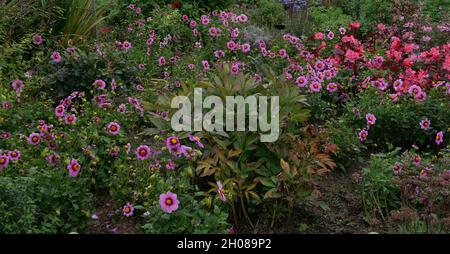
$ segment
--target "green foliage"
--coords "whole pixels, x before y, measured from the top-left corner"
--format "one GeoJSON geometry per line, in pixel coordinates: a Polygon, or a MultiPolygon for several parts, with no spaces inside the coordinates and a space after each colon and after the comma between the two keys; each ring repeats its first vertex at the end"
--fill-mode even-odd
{"type": "Polygon", "coordinates": [[[363,169],[362,180],[363,178],[362,187],[362,191],[364,210],[364,220],[369,221],[373,218],[379,218],[386,220],[390,210],[398,207],[399,187],[394,184],[392,180],[393,173],[392,172],[391,166],[394,162],[394,156],[398,154],[399,150],[398,149],[386,154],[376,154],[372,156],[367,167],[363,169]]]}
{"type": "Polygon", "coordinates": [[[326,7],[320,6],[318,7],[313,7],[309,8],[309,14],[311,21],[312,27],[312,31],[324,31],[331,30],[336,31],[339,27],[347,25],[350,21],[352,21],[351,17],[343,13],[342,9],[335,7],[326,7]]]}
{"type": "Polygon", "coordinates": [[[2,207],[0,214],[0,233],[68,233],[74,231],[82,231],[86,229],[90,218],[90,213],[92,209],[92,195],[89,191],[88,186],[83,179],[76,179],[72,178],[62,171],[55,171],[52,169],[41,170],[31,169],[29,175],[25,177],[9,177],[2,174],[0,177],[0,187],[2,191],[0,194],[0,207],[2,207]]]}
{"type": "Polygon", "coordinates": [[[369,89],[359,94],[356,101],[351,102],[346,105],[346,121],[350,123],[358,123],[359,129],[366,128],[366,123],[365,114],[370,113],[375,115],[377,119],[376,123],[369,131],[368,139],[377,145],[381,149],[387,150],[389,143],[396,147],[410,148],[414,143],[422,149],[435,150],[436,146],[434,141],[437,131],[445,131],[448,127],[448,119],[450,119],[450,112],[448,111],[449,101],[439,90],[431,90],[427,99],[424,103],[419,103],[406,96],[401,97],[399,102],[394,102],[387,96],[380,95],[373,89],[369,89]],[[423,131],[420,127],[420,121],[426,118],[431,119],[431,128],[423,131]],[[360,116],[355,112],[359,112],[360,116]]]}
{"type": "Polygon", "coordinates": [[[257,3],[257,7],[250,10],[251,21],[261,26],[266,26],[270,28],[274,27],[275,25],[279,25],[283,23],[285,16],[285,12],[284,7],[279,1],[273,0],[262,0],[257,3]]]}

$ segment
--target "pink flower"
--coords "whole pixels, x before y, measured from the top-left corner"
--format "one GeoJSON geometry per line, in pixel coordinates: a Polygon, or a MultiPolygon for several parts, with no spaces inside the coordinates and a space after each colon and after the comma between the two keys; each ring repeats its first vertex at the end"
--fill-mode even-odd
{"type": "Polygon", "coordinates": [[[72,125],[76,123],[77,117],[73,114],[69,114],[71,115],[66,115],[65,118],[65,123],[69,125],[72,125]]]}
{"type": "Polygon", "coordinates": [[[55,51],[55,52],[52,53],[51,58],[53,61],[53,62],[58,63],[61,61],[61,57],[60,53],[55,51]]]}
{"type": "Polygon", "coordinates": [[[296,85],[299,87],[305,87],[308,82],[308,80],[305,76],[301,76],[299,77],[298,77],[296,81],[296,85]]]}
{"type": "Polygon", "coordinates": [[[342,27],[338,29],[340,30],[339,31],[341,35],[344,35],[346,33],[346,29],[342,27]]]}
{"type": "Polygon", "coordinates": [[[217,191],[221,200],[224,202],[226,202],[227,201],[224,191],[222,183],[219,180],[217,183],[218,188],[217,191]]]}
{"type": "Polygon", "coordinates": [[[76,159],[72,159],[68,165],[67,167],[69,171],[70,176],[75,177],[78,175],[81,169],[81,167],[77,160],[76,159]]]}
{"type": "Polygon", "coordinates": [[[359,23],[361,22],[356,21],[354,22],[350,22],[349,27],[350,29],[354,29],[355,30],[359,29],[361,24],[359,23]]]}
{"type": "Polygon", "coordinates": [[[280,49],[279,52],[279,56],[282,58],[286,58],[287,57],[287,53],[285,49],[280,49]]]}
{"type": "Polygon", "coordinates": [[[395,175],[397,175],[401,173],[402,169],[402,167],[400,163],[396,162],[392,167],[392,169],[395,175]]]}
{"type": "Polygon", "coordinates": [[[374,114],[369,113],[367,114],[366,115],[366,120],[368,125],[374,125],[376,121],[376,118],[374,114]]]}
{"type": "Polygon", "coordinates": [[[177,210],[179,206],[179,202],[177,198],[177,195],[169,191],[169,192],[160,195],[160,200],[159,202],[161,207],[163,211],[167,213],[171,213],[177,210]]]}
{"type": "Polygon", "coordinates": [[[175,150],[179,148],[180,148],[181,144],[178,138],[179,137],[174,136],[173,136],[166,138],[166,146],[170,151],[175,150]]]}
{"type": "Polygon", "coordinates": [[[413,85],[409,88],[408,93],[413,95],[414,95],[414,96],[422,92],[422,88],[419,87],[421,86],[413,85]]]}
{"type": "Polygon", "coordinates": [[[444,140],[443,136],[444,136],[442,131],[438,132],[436,136],[435,141],[437,145],[440,145],[444,140]]]}
{"type": "Polygon", "coordinates": [[[335,35],[331,30],[330,33],[329,31],[327,35],[328,39],[333,40],[335,36],[335,35]]]}
{"type": "Polygon", "coordinates": [[[420,155],[415,155],[413,158],[413,163],[417,166],[419,166],[421,163],[422,157],[421,159],[420,155]]]}
{"type": "Polygon", "coordinates": [[[233,75],[237,75],[239,72],[239,65],[237,63],[233,63],[231,67],[231,74],[233,75]]]}
{"type": "Polygon", "coordinates": [[[203,60],[202,63],[204,70],[206,71],[210,69],[210,65],[208,61],[207,60],[203,60]]]}
{"type": "Polygon", "coordinates": [[[368,135],[368,131],[364,129],[360,131],[359,134],[359,140],[362,142],[366,140],[368,135]]]}
{"type": "Polygon", "coordinates": [[[169,159],[166,165],[166,169],[169,170],[173,170],[175,169],[177,165],[170,159],[169,159]]]}
{"type": "Polygon", "coordinates": [[[426,100],[427,96],[428,95],[424,92],[419,92],[421,93],[416,94],[414,97],[415,100],[419,102],[422,102],[426,100]]]}
{"type": "Polygon", "coordinates": [[[158,61],[159,66],[164,66],[166,63],[166,59],[164,57],[160,57],[158,61]]]}
{"type": "Polygon", "coordinates": [[[227,43],[227,48],[233,51],[237,49],[237,45],[234,41],[230,41],[228,42],[227,43]]]}
{"type": "Polygon", "coordinates": [[[314,66],[314,68],[318,71],[322,71],[325,67],[324,63],[321,61],[317,61],[314,66]]]}
{"type": "Polygon", "coordinates": [[[195,142],[198,147],[203,148],[204,148],[204,146],[201,142],[200,139],[201,141],[200,137],[193,135],[189,135],[189,140],[195,142]]]}
{"type": "Polygon", "coordinates": [[[319,82],[315,81],[310,84],[310,88],[312,92],[319,92],[321,90],[322,86],[319,82]]]}
{"type": "Polygon", "coordinates": [[[8,167],[9,163],[9,157],[8,157],[4,155],[0,155],[0,170],[2,170],[8,167]]]}
{"type": "Polygon", "coordinates": [[[333,82],[328,84],[326,89],[328,90],[326,91],[333,92],[337,91],[338,87],[336,83],[333,82]]]}
{"type": "Polygon", "coordinates": [[[241,51],[244,53],[248,53],[250,50],[250,44],[246,43],[247,44],[242,44],[241,47],[241,51]]]}
{"type": "Polygon", "coordinates": [[[352,50],[348,49],[346,52],[345,57],[347,60],[353,63],[359,58],[359,53],[356,52],[352,50]]]}
{"type": "Polygon", "coordinates": [[[2,102],[2,107],[3,109],[7,109],[10,108],[10,103],[11,102],[6,101],[2,102]]]}
{"type": "Polygon", "coordinates": [[[131,49],[132,45],[129,41],[124,41],[122,44],[122,48],[125,50],[127,50],[131,49]]]}
{"type": "Polygon", "coordinates": [[[218,50],[214,52],[214,56],[217,58],[221,58],[225,57],[225,52],[222,50],[218,50]]]}
{"type": "Polygon", "coordinates": [[[14,89],[17,94],[19,94],[23,89],[25,85],[23,81],[19,79],[14,80],[11,84],[12,88],[14,89]]]}
{"type": "Polygon", "coordinates": [[[38,133],[32,133],[28,138],[28,142],[33,145],[36,145],[40,143],[41,137],[38,133]]]}
{"type": "Polygon", "coordinates": [[[377,26],[377,27],[380,31],[384,31],[386,28],[384,24],[383,23],[379,23],[377,26]]]}
{"type": "Polygon", "coordinates": [[[39,45],[42,44],[43,40],[42,36],[41,36],[37,34],[32,37],[33,42],[35,45],[39,45]]]}
{"type": "Polygon", "coordinates": [[[108,132],[113,135],[118,135],[120,131],[120,127],[121,128],[119,124],[115,122],[112,122],[108,124],[107,127],[108,132]]]}
{"type": "Polygon", "coordinates": [[[14,151],[9,151],[8,154],[9,159],[12,161],[17,161],[21,156],[21,154],[19,150],[12,150],[14,151]]]}
{"type": "Polygon", "coordinates": [[[146,145],[141,145],[136,149],[135,153],[138,159],[140,160],[144,160],[148,159],[151,155],[151,149],[146,145]]]}
{"type": "Polygon", "coordinates": [[[428,130],[430,128],[431,122],[430,120],[426,118],[426,119],[421,120],[420,125],[421,129],[426,130],[428,130]]]}
{"type": "Polygon", "coordinates": [[[122,212],[123,210],[123,215],[127,217],[129,217],[133,215],[134,213],[134,207],[129,203],[128,203],[123,207],[122,212]]]}
{"type": "Polygon", "coordinates": [[[316,32],[314,35],[314,39],[317,40],[324,40],[325,37],[323,33],[319,32],[316,32]]]}
{"type": "Polygon", "coordinates": [[[102,80],[95,80],[93,84],[93,86],[97,88],[98,90],[102,90],[106,88],[106,83],[102,80]]]}

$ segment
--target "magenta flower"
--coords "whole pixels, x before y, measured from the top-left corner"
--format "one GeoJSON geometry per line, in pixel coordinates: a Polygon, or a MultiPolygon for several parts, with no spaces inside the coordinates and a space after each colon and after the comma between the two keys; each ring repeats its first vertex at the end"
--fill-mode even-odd
{"type": "Polygon", "coordinates": [[[175,169],[177,165],[170,159],[169,159],[166,165],[166,169],[169,170],[173,170],[175,169]]]}
{"type": "Polygon", "coordinates": [[[327,35],[328,39],[333,40],[335,36],[335,35],[331,30],[327,35]]]}
{"type": "Polygon", "coordinates": [[[160,200],[159,202],[161,207],[163,211],[167,213],[171,213],[177,210],[179,206],[179,202],[177,198],[177,195],[169,191],[169,192],[160,195],[160,200]]]}
{"type": "Polygon", "coordinates": [[[429,119],[425,118],[426,119],[421,120],[420,125],[421,129],[426,130],[428,130],[430,128],[431,122],[429,119]]]}
{"type": "Polygon", "coordinates": [[[102,80],[95,80],[93,84],[93,86],[97,88],[98,90],[102,90],[106,88],[106,83],[102,80]]]}
{"type": "Polygon", "coordinates": [[[340,30],[339,31],[341,35],[344,35],[346,33],[346,29],[342,27],[338,29],[340,30]]]}
{"type": "Polygon", "coordinates": [[[43,40],[42,36],[41,36],[37,34],[35,34],[32,38],[32,40],[35,45],[39,45],[42,44],[43,40]]]}
{"type": "Polygon", "coordinates": [[[138,159],[140,160],[144,160],[148,159],[151,155],[151,149],[146,145],[140,145],[135,151],[135,153],[138,159]]]}
{"type": "Polygon", "coordinates": [[[279,52],[279,56],[282,58],[286,58],[287,57],[287,53],[285,49],[280,49],[279,52]]]}
{"type": "Polygon", "coordinates": [[[77,160],[75,159],[71,159],[71,160],[67,167],[69,171],[70,176],[75,177],[78,175],[81,169],[81,167],[77,160]]]}
{"type": "Polygon", "coordinates": [[[59,118],[63,117],[65,112],[65,109],[63,105],[58,105],[55,109],[55,115],[59,118]]]}
{"type": "Polygon", "coordinates": [[[324,70],[325,66],[325,64],[321,61],[317,61],[314,66],[314,67],[317,71],[321,71],[324,70]]]}
{"type": "Polygon", "coordinates": [[[225,52],[222,50],[218,50],[214,52],[214,56],[217,58],[221,58],[225,57],[225,52]]]}
{"type": "Polygon", "coordinates": [[[420,155],[416,155],[413,157],[413,161],[414,165],[419,166],[420,166],[422,158],[421,159],[420,155]]]}
{"type": "Polygon", "coordinates": [[[207,60],[203,60],[202,63],[204,70],[206,71],[210,69],[210,65],[208,61],[207,60]]]}
{"type": "Polygon", "coordinates": [[[243,53],[247,53],[250,52],[250,44],[246,43],[247,44],[242,44],[241,46],[241,50],[243,53]]]}
{"type": "Polygon", "coordinates": [[[151,164],[150,164],[148,168],[151,173],[155,173],[156,172],[160,169],[161,165],[158,163],[153,163],[151,164]]]}
{"type": "Polygon", "coordinates": [[[239,65],[237,63],[233,63],[231,67],[231,74],[233,75],[237,75],[239,72],[239,65]]]}
{"type": "Polygon", "coordinates": [[[401,174],[402,168],[401,164],[397,162],[392,166],[393,173],[396,175],[397,175],[401,174]]]}
{"type": "Polygon", "coordinates": [[[0,170],[2,170],[8,167],[9,163],[9,157],[8,157],[4,155],[0,155],[0,170]]]}
{"type": "Polygon", "coordinates": [[[77,117],[73,114],[69,114],[71,115],[66,115],[65,118],[65,123],[69,125],[72,125],[76,123],[77,117]]]}
{"type": "Polygon", "coordinates": [[[72,47],[70,47],[66,49],[66,53],[67,52],[71,54],[74,54],[76,51],[76,49],[72,47]]]}
{"type": "Polygon", "coordinates": [[[41,137],[38,133],[32,133],[28,138],[28,142],[33,145],[36,145],[40,143],[41,137]]]}
{"type": "Polygon", "coordinates": [[[376,118],[374,114],[369,113],[367,114],[366,115],[366,120],[368,125],[371,126],[369,125],[374,125],[376,121],[376,118]]]}
{"type": "Polygon", "coordinates": [[[422,90],[419,86],[415,85],[414,85],[410,87],[408,91],[411,94],[415,96],[416,96],[422,92],[422,90]]]}
{"type": "Polygon", "coordinates": [[[166,138],[166,145],[167,147],[170,151],[177,150],[180,148],[181,144],[178,138],[179,137],[173,136],[166,138]]]}
{"type": "Polygon", "coordinates": [[[158,61],[159,66],[164,66],[166,63],[166,59],[164,57],[160,57],[158,61]]]}
{"type": "Polygon", "coordinates": [[[17,94],[21,92],[23,90],[24,86],[25,86],[23,81],[19,79],[17,79],[13,81],[11,85],[13,89],[14,89],[17,94]]]}
{"type": "Polygon", "coordinates": [[[14,151],[9,151],[8,154],[9,159],[12,161],[16,161],[20,159],[21,155],[20,151],[18,150],[12,150],[14,151]]]}
{"type": "Polygon", "coordinates": [[[301,76],[297,78],[296,83],[298,87],[305,87],[308,82],[307,78],[303,76],[301,76]]]}
{"type": "Polygon", "coordinates": [[[217,183],[218,188],[217,191],[221,200],[224,202],[226,202],[227,201],[224,191],[222,183],[219,180],[217,183]]]}
{"type": "Polygon", "coordinates": [[[128,203],[123,207],[122,212],[123,210],[123,215],[127,217],[131,217],[134,213],[134,207],[129,203],[128,203]]]}
{"type": "Polygon", "coordinates": [[[189,135],[189,140],[196,143],[196,145],[200,147],[200,148],[204,148],[204,146],[201,142],[200,139],[201,141],[200,137],[193,135],[189,135]]]}
{"type": "Polygon", "coordinates": [[[444,140],[443,136],[443,132],[441,131],[437,133],[435,140],[437,145],[440,145],[444,140]]]}
{"type": "Polygon", "coordinates": [[[310,88],[312,92],[320,92],[320,91],[322,87],[322,86],[319,82],[315,81],[310,84],[310,88]]]}
{"type": "Polygon", "coordinates": [[[120,131],[120,127],[121,128],[119,124],[115,122],[112,122],[108,124],[107,127],[108,132],[113,135],[118,135],[120,131]]]}
{"type": "Polygon", "coordinates": [[[12,137],[12,134],[8,132],[3,132],[2,134],[1,132],[0,138],[4,139],[8,139],[12,137]]]}
{"type": "Polygon", "coordinates": [[[54,63],[59,63],[61,60],[62,59],[60,53],[55,51],[55,52],[52,53],[51,58],[52,59],[54,63]]]}
{"type": "Polygon", "coordinates": [[[227,41],[227,48],[233,51],[236,50],[238,45],[233,41],[229,41],[228,43],[227,41]]]}
{"type": "Polygon", "coordinates": [[[132,46],[130,42],[128,41],[124,41],[122,44],[122,48],[126,50],[132,49],[131,48],[132,46]]]}
{"type": "Polygon", "coordinates": [[[328,84],[326,89],[328,90],[326,91],[333,92],[337,91],[337,89],[338,87],[336,83],[333,82],[328,84]]]}
{"type": "Polygon", "coordinates": [[[362,142],[366,140],[368,135],[368,131],[364,129],[360,131],[359,134],[359,140],[362,142]]]}
{"type": "Polygon", "coordinates": [[[10,108],[10,104],[11,106],[10,102],[6,101],[2,102],[2,107],[3,109],[7,109],[10,108]]]}

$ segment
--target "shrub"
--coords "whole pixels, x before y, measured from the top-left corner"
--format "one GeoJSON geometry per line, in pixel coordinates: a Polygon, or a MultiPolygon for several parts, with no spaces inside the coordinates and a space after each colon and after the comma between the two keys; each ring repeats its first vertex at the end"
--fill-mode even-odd
{"type": "Polygon", "coordinates": [[[24,177],[8,177],[2,172],[0,178],[0,185],[3,190],[0,195],[0,207],[2,207],[0,214],[1,219],[0,226],[0,232],[5,233],[56,233],[83,232],[86,228],[90,220],[90,214],[92,210],[92,195],[85,180],[74,179],[70,177],[64,172],[51,169],[41,170],[31,169],[28,176],[24,177]]]}

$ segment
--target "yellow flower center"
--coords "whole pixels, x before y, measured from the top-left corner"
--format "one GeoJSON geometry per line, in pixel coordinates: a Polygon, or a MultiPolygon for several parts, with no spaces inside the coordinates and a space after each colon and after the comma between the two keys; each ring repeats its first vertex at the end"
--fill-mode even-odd
{"type": "Polygon", "coordinates": [[[173,200],[171,198],[167,198],[165,201],[166,205],[170,205],[169,206],[173,204],[173,200]]]}
{"type": "Polygon", "coordinates": [[[75,164],[72,166],[72,170],[74,171],[78,171],[80,168],[81,167],[77,164],[75,164]]]}
{"type": "Polygon", "coordinates": [[[172,138],[170,142],[172,143],[170,144],[174,144],[172,145],[177,144],[177,139],[176,138],[172,138]]]}

